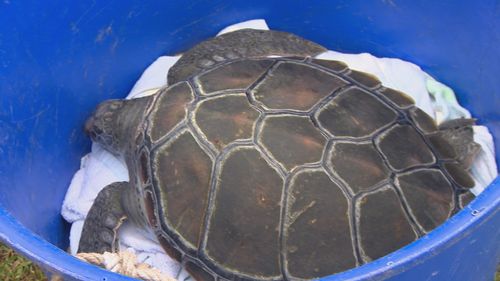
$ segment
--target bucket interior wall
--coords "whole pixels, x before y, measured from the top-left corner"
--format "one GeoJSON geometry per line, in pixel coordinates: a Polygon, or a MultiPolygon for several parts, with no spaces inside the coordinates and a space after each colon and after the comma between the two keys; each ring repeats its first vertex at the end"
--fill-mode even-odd
{"type": "MultiPolygon", "coordinates": [[[[61,204],[72,176],[79,166],[80,158],[90,149],[90,143],[82,129],[84,120],[98,103],[106,99],[124,97],[147,65],[160,55],[178,53],[211,36],[227,25],[250,19],[264,18],[272,29],[292,32],[324,45],[330,49],[350,53],[369,52],[377,56],[395,57],[414,62],[438,80],[450,85],[456,91],[460,103],[469,109],[481,124],[488,126],[496,141],[496,150],[500,151],[500,6],[496,0],[475,1],[350,1],[199,1],[72,1],[2,1],[0,8],[0,206],[29,230],[62,249],[67,248],[69,227],[60,216],[61,204]]],[[[500,256],[498,248],[489,258],[500,256]]],[[[494,208],[497,217],[499,208],[494,208]]]]}

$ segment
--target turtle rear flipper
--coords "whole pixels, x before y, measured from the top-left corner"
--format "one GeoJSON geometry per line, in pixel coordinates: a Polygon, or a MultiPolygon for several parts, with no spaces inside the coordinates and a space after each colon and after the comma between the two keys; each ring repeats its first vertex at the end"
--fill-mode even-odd
{"type": "Polygon", "coordinates": [[[99,192],[85,220],[81,237],[80,239],[78,253],[93,253],[116,252],[118,248],[117,230],[127,217],[125,210],[122,205],[121,197],[125,193],[125,189],[130,187],[128,182],[116,182],[107,186],[99,192]]]}
{"type": "Polygon", "coordinates": [[[462,167],[468,170],[471,166],[474,160],[480,151],[482,147],[474,141],[473,136],[473,129],[472,127],[475,123],[475,119],[467,118],[461,118],[459,119],[455,119],[443,122],[439,125],[440,135],[444,137],[450,144],[454,149],[456,153],[457,157],[457,161],[461,164],[462,167]]]}
{"type": "Polygon", "coordinates": [[[443,166],[446,171],[457,185],[465,190],[475,186],[475,182],[468,171],[481,149],[480,145],[474,142],[473,135],[473,131],[472,127],[475,123],[474,119],[461,118],[447,121],[439,125],[439,131],[428,135],[433,147],[435,148],[439,158],[444,161],[443,166]]]}

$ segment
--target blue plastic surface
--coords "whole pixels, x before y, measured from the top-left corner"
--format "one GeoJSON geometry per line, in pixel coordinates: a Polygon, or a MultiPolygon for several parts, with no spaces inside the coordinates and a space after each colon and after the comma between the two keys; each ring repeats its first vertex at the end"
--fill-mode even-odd
{"type": "MultiPolygon", "coordinates": [[[[84,119],[98,102],[110,98],[120,98],[126,94],[145,67],[160,55],[179,52],[214,34],[227,25],[249,19],[265,18],[271,28],[293,32],[338,51],[349,52],[370,52],[378,56],[398,57],[416,63],[433,76],[456,89],[460,103],[470,109],[479,122],[489,127],[496,141],[496,151],[500,150],[500,3],[494,0],[474,1],[327,1],[178,1],[156,2],[124,1],[2,1],[0,8],[0,238],[51,272],[59,272],[69,280],[128,280],[80,262],[61,251],[68,246],[68,226],[60,216],[60,208],[67,187],[79,164],[79,158],[89,150],[89,142],[81,130],[84,119]]],[[[327,278],[335,280],[491,280],[500,256],[500,178],[468,207],[426,237],[388,256],[356,269],[327,278]]]]}

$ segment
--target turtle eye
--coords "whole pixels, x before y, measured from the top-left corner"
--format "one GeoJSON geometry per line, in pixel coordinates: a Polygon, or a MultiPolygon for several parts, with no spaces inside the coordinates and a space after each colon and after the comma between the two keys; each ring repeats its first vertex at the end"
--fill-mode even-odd
{"type": "Polygon", "coordinates": [[[104,134],[104,131],[102,122],[97,121],[94,117],[90,117],[85,124],[85,126],[84,130],[87,136],[91,138],[91,139],[95,141],[99,138],[104,134]]]}
{"type": "Polygon", "coordinates": [[[103,133],[103,131],[101,127],[95,126],[92,131],[92,132],[95,136],[102,135],[103,133]]]}
{"type": "Polygon", "coordinates": [[[93,140],[94,140],[96,139],[98,135],[97,134],[94,130],[92,130],[87,133],[89,137],[93,140]]]}

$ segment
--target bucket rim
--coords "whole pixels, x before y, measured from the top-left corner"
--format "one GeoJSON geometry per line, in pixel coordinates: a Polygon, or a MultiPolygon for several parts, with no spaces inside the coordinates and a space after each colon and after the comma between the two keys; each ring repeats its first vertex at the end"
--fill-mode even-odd
{"type": "MultiPolygon", "coordinates": [[[[472,233],[477,228],[491,219],[500,209],[500,175],[477,197],[467,206],[440,226],[423,237],[392,253],[369,263],[344,272],[325,277],[319,280],[327,281],[346,280],[366,280],[370,278],[385,279],[398,274],[424,262],[438,253],[450,247],[472,233]]],[[[0,207],[0,240],[43,268],[50,273],[58,273],[64,277],[79,280],[97,280],[108,281],[112,280],[131,281],[135,279],[107,271],[98,267],[85,263],[65,252],[32,232],[21,224],[10,214],[4,208],[0,207]]]]}

